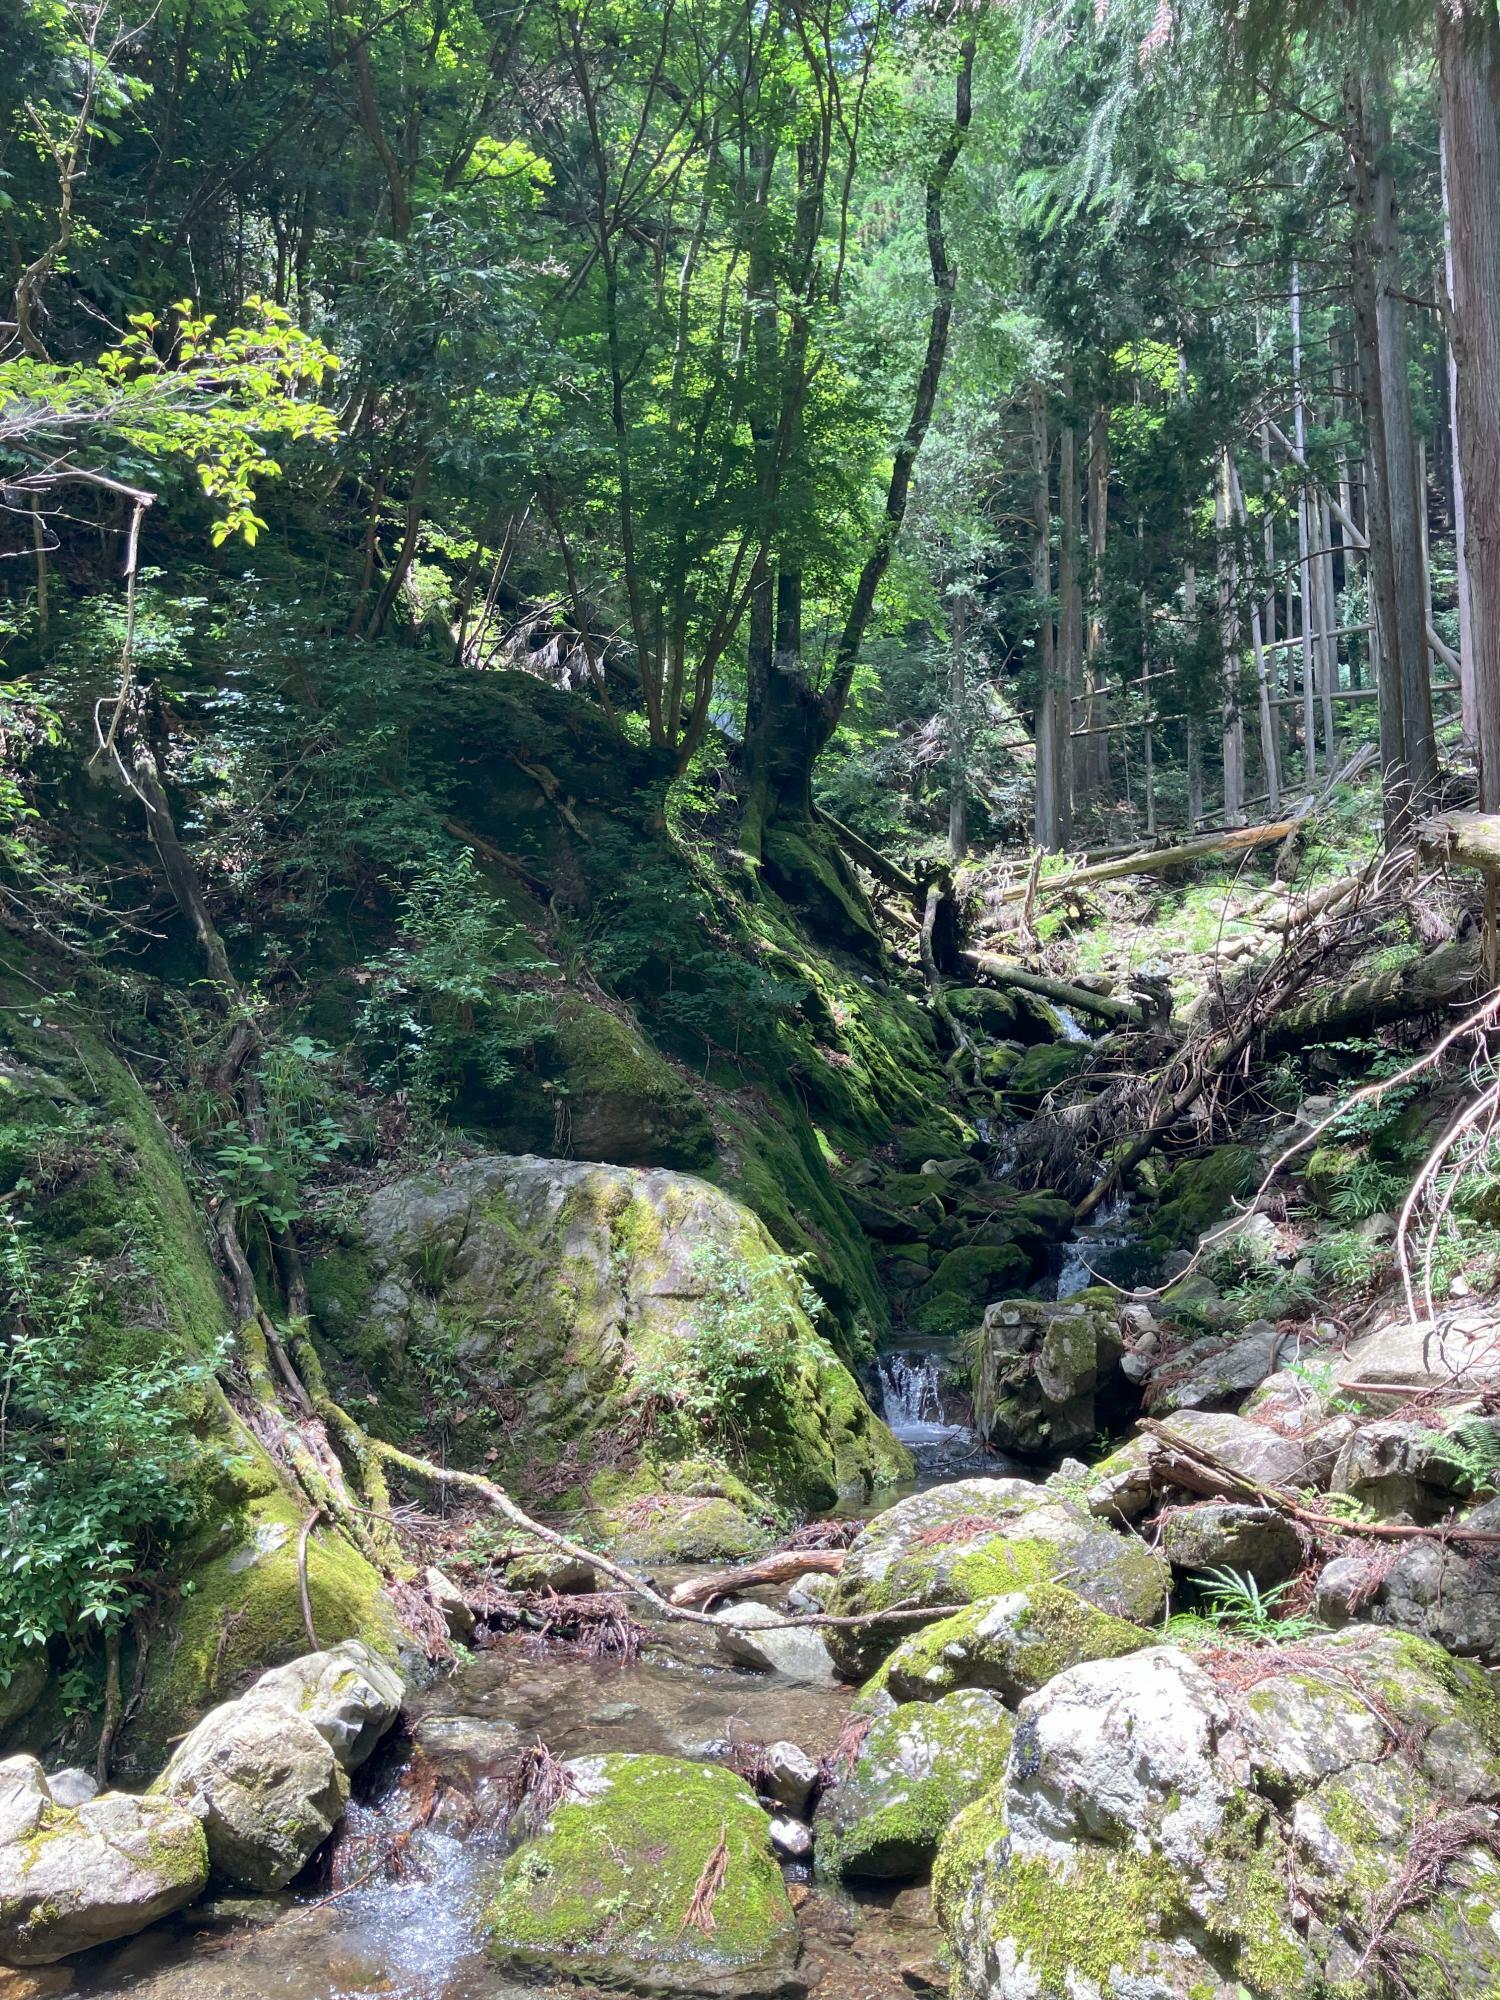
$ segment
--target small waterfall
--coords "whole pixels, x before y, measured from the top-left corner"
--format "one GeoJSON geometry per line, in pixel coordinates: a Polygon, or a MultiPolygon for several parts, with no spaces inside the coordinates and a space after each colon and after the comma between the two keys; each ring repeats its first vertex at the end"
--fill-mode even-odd
{"type": "Polygon", "coordinates": [[[897,1438],[909,1445],[936,1444],[972,1437],[971,1427],[963,1423],[950,1421],[945,1411],[941,1385],[942,1359],[934,1351],[906,1350],[883,1355],[878,1362],[883,1416],[897,1438]]]}
{"type": "Polygon", "coordinates": [[[1076,1044],[1092,1043],[1097,1037],[1084,1027],[1075,1013],[1065,1006],[1053,1003],[1053,1008],[1063,1028],[1063,1037],[1066,1042],[1076,1044]]]}
{"type": "Polygon", "coordinates": [[[1098,1274],[1110,1274],[1111,1258],[1133,1241],[1130,1197],[1117,1194],[1101,1206],[1089,1221],[1078,1228],[1063,1246],[1061,1263],[1054,1296],[1061,1301],[1071,1297],[1100,1281],[1098,1274]]]}

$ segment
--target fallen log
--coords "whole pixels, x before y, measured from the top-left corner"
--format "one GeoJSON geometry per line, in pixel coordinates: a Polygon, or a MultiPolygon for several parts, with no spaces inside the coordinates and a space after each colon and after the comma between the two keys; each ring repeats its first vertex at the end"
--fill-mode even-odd
{"type": "Polygon", "coordinates": [[[1330,988],[1273,1017],[1267,1027],[1264,1047],[1268,1053],[1277,1053],[1349,1028],[1377,1026],[1440,1011],[1470,997],[1480,968],[1480,941],[1473,935],[1438,947],[1410,965],[1382,971],[1345,985],[1330,988]]]}
{"type": "Polygon", "coordinates": [[[959,955],[997,983],[1037,994],[1071,1010],[1086,1013],[1113,1024],[1145,1025],[1153,1017],[1139,1004],[1096,992],[1052,977],[1035,973],[993,954],[976,950],[964,950],[959,955]]]}
{"type": "MultiPolygon", "coordinates": [[[[1073,888],[1144,873],[1160,873],[1221,854],[1284,841],[1299,825],[1298,817],[1255,826],[1227,829],[1166,848],[1157,848],[1042,880],[1038,885],[1038,893],[1050,895],[1073,888]]],[[[1013,900],[1025,892],[1021,887],[1005,891],[1000,901],[1013,900]]]]}
{"type": "Polygon", "coordinates": [[[880,882],[904,895],[920,909],[925,888],[920,881],[843,823],[821,808],[815,808],[816,816],[829,830],[851,860],[880,882]]]}
{"type": "Polygon", "coordinates": [[[715,1598],[736,1594],[755,1587],[791,1581],[810,1572],[835,1576],[842,1572],[846,1552],[842,1549],[780,1551],[755,1563],[686,1580],[671,1590],[668,1601],[675,1606],[690,1606],[710,1603],[715,1598]]]}
{"type": "Polygon", "coordinates": [[[1418,851],[1424,861],[1436,863],[1455,863],[1488,871],[1500,868],[1500,815],[1464,812],[1433,816],[1420,824],[1416,837],[1418,851]]]}

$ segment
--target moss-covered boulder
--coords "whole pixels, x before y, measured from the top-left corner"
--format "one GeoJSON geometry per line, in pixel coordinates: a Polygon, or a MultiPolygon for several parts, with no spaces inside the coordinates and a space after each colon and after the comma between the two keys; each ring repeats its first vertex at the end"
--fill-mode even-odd
{"type": "Polygon", "coordinates": [[[972,1329],[990,1301],[1026,1282],[1033,1263],[1027,1251],[1010,1241],[985,1247],[980,1246],[956,1248],[944,1254],[926,1283],[920,1288],[908,1316],[916,1330],[933,1335],[957,1334],[972,1329]]]}
{"type": "Polygon", "coordinates": [[[811,1319],[812,1296],[752,1213],[721,1190],[691,1176],[523,1156],[487,1156],[387,1186],[371,1198],[345,1246],[313,1271],[314,1304],[332,1362],[351,1394],[374,1393],[380,1404],[371,1421],[392,1430],[416,1428],[433,1405],[451,1408],[453,1449],[464,1461],[495,1466],[508,1484],[586,1491],[603,1469],[639,1468],[637,1494],[667,1486],[651,1465],[708,1459],[762,1503],[813,1510],[905,1475],[910,1463],[811,1319]]]}
{"type": "Polygon", "coordinates": [[[988,1306],[973,1349],[972,1376],[976,1426],[981,1436],[1001,1450],[1023,1458],[1050,1457],[1094,1437],[1120,1413],[1127,1387],[1119,1367],[1125,1349],[1114,1310],[1077,1302],[1007,1299],[988,1306]]]}
{"type": "MultiPolygon", "coordinates": [[[[129,1936],[195,1900],[209,1881],[209,1861],[203,1830],[195,1815],[170,1801],[105,1792],[72,1809],[53,1799],[39,1762],[20,1755],[0,1763],[0,1966],[26,1967],[50,1964],[83,1950],[129,1936]]],[[[19,1981],[16,1991],[30,1991],[29,1982],[19,1981]]]]}
{"type": "Polygon", "coordinates": [[[1249,1193],[1257,1181],[1257,1157],[1250,1147],[1229,1143],[1181,1163],[1163,1180],[1148,1232],[1148,1243],[1157,1254],[1193,1246],[1201,1235],[1227,1214],[1234,1202],[1249,1193]]]}
{"type": "Polygon", "coordinates": [[[1059,1041],[1054,1043],[1041,1043],[1028,1047],[1010,1071],[1005,1084],[1007,1098],[1017,1106],[1034,1107],[1054,1091],[1063,1089],[1087,1067],[1092,1059],[1092,1051],[1083,1044],[1059,1041]]]}
{"type": "MultiPolygon", "coordinates": [[[[892,1608],[949,1607],[1007,1595],[1041,1584],[1063,1581],[1084,1600],[1143,1626],[1161,1615],[1169,1571],[1162,1559],[1142,1542],[1111,1530],[1070,1501],[1044,1488],[1016,1479],[969,1479],[913,1495],[870,1521],[851,1546],[827,1609],[837,1615],[866,1617],[892,1608]]],[[[869,1624],[828,1628],[827,1640],[841,1673],[864,1680],[912,1627],[909,1621],[873,1619],[869,1624]]]]}
{"type": "Polygon", "coordinates": [[[928,1872],[943,1834],[958,1811],[996,1783],[1004,1772],[1014,1720],[992,1694],[962,1690],[937,1701],[905,1703],[875,1721],[862,1742],[851,1771],[820,1799],[814,1821],[816,1869],[825,1879],[907,1880],[928,1872]]]}
{"type": "Polygon", "coordinates": [[[796,1971],[801,1948],[798,1926],[770,1840],[769,1821],[744,1781],[723,1768],[662,1757],[619,1754],[578,1759],[566,1766],[564,1791],[546,1819],[506,1861],[485,1900],[484,1923],[490,1956],[506,1973],[595,1984],[645,1995],[733,1996],[733,2000],[769,2000],[806,1990],[796,1971]]]}
{"type": "Polygon", "coordinates": [[[560,1067],[561,1110],[570,1152],[577,1157],[629,1166],[704,1167],[712,1161],[716,1152],[712,1125],[703,1104],[685,1080],[622,1014],[573,996],[560,1006],[551,1039],[560,1067]]]}
{"type": "Polygon", "coordinates": [[[955,2000],[1024,1994],[1031,2000],[1075,2000],[1080,1993],[1151,1994],[1154,2000],[1374,2000],[1387,1994],[1493,1993],[1500,1981],[1500,1869],[1491,1850],[1499,1783],[1500,1703],[1485,1677],[1418,1639],[1367,1630],[1233,1658],[1218,1643],[1200,1662],[1165,1647],[1069,1670],[1023,1704],[1004,1781],[954,1821],[934,1868],[935,1905],[956,1963],[955,2000]]]}
{"type": "Polygon", "coordinates": [[[1340,1195],[1367,1160],[1363,1148],[1342,1142],[1325,1140],[1307,1156],[1303,1169],[1303,1181],[1308,1198],[1321,1213],[1330,1213],[1340,1195]]]}
{"type": "Polygon", "coordinates": [[[893,1652],[876,1677],[897,1702],[938,1700],[961,1688],[987,1689],[1013,1706],[1068,1668],[1086,1661],[1123,1656],[1149,1643],[1143,1628],[1093,1605],[1062,1584],[1038,1583],[1027,1589],[978,1602],[913,1634],[893,1652]]]}

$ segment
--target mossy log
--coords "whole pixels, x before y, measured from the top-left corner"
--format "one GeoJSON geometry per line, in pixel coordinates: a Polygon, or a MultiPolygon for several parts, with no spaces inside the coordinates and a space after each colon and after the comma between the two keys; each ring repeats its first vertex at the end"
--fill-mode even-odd
{"type": "Polygon", "coordinates": [[[1440,946],[1417,961],[1327,989],[1276,1016],[1266,1032],[1265,1049],[1270,1054],[1351,1029],[1376,1026],[1446,1009],[1470,996],[1481,964],[1479,938],[1471,936],[1440,946]]]}
{"type": "Polygon", "coordinates": [[[1500,815],[1477,813],[1452,813],[1428,818],[1417,830],[1417,845],[1422,859],[1431,862],[1445,862],[1487,871],[1500,869],[1500,815]]]}
{"type": "Polygon", "coordinates": [[[1096,992],[1049,976],[1034,973],[1007,960],[983,951],[965,950],[960,956],[995,982],[1038,994],[1073,1011],[1086,1013],[1113,1024],[1147,1025],[1152,1016],[1139,1004],[1096,992]]]}

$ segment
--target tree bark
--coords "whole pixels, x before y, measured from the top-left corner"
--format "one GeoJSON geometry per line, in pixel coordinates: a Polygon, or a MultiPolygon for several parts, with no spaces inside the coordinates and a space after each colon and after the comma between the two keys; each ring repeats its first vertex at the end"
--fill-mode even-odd
{"type": "Polygon", "coordinates": [[[1071,794],[1075,804],[1088,796],[1087,739],[1073,739],[1075,715],[1081,720],[1081,709],[1075,709],[1075,701],[1083,695],[1083,605],[1080,568],[1082,529],[1082,495],[1077,473],[1077,432],[1070,416],[1059,434],[1059,498],[1060,532],[1058,566],[1059,623],[1057,672],[1067,713],[1071,794]]]}
{"type": "Polygon", "coordinates": [[[1041,384],[1034,384],[1030,396],[1034,476],[1033,501],[1032,585],[1037,608],[1036,778],[1034,804],[1034,840],[1037,848],[1059,852],[1067,846],[1071,819],[1071,765],[1068,735],[1070,707],[1066,685],[1058,673],[1052,579],[1051,448],[1048,430],[1046,391],[1041,384]]]}
{"type": "Polygon", "coordinates": [[[1465,550],[1472,634],[1474,693],[1480,761],[1480,799],[1485,811],[1500,810],[1500,22],[1484,0],[1460,0],[1437,9],[1442,118],[1447,154],[1455,167],[1449,183],[1452,242],[1452,334],[1457,377],[1458,468],[1465,497],[1465,550]]]}

